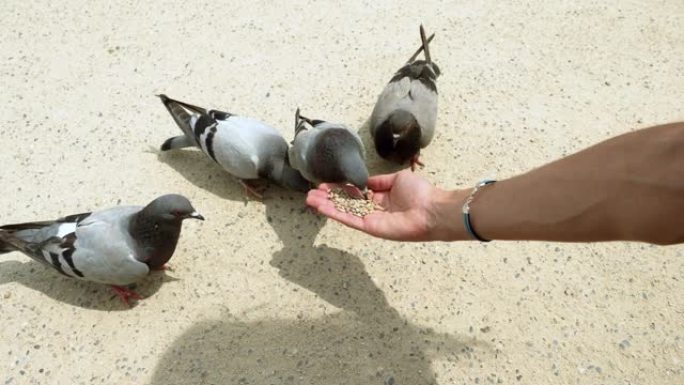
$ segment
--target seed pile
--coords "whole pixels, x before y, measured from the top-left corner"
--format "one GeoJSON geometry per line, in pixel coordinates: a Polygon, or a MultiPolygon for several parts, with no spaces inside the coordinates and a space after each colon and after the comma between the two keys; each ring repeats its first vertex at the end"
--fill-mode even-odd
{"type": "Polygon", "coordinates": [[[342,188],[335,188],[328,191],[328,197],[335,205],[338,210],[343,212],[352,214],[356,216],[363,217],[371,213],[379,208],[372,199],[370,195],[368,199],[358,198],[351,195],[342,188]]]}

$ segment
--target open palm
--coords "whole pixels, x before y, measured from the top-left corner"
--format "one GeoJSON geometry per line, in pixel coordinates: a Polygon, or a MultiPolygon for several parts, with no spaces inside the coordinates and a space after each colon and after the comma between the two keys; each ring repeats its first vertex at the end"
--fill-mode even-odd
{"type": "Polygon", "coordinates": [[[440,191],[425,179],[409,171],[402,171],[394,174],[382,175],[369,178],[368,186],[373,192],[372,199],[382,208],[362,218],[337,210],[333,202],[328,199],[328,192],[333,186],[324,184],[308,193],[307,203],[319,212],[348,226],[377,237],[394,240],[411,241],[422,241],[431,240],[431,231],[435,225],[436,215],[432,207],[433,195],[440,191]]]}

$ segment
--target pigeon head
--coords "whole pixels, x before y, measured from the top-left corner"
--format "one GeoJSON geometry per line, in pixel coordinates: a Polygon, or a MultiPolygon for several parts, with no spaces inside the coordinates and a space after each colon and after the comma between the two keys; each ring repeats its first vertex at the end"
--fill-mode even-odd
{"type": "Polygon", "coordinates": [[[330,183],[350,183],[364,191],[367,190],[368,171],[365,164],[362,145],[346,127],[323,130],[319,135],[319,139],[313,149],[311,149],[311,171],[317,182],[330,183]]]}
{"type": "Polygon", "coordinates": [[[203,220],[204,219],[192,206],[189,200],[182,195],[174,194],[168,194],[157,198],[148,204],[143,210],[143,212],[151,217],[163,222],[176,223],[180,223],[182,220],[190,218],[203,220]]]}
{"type": "Polygon", "coordinates": [[[367,168],[363,159],[358,151],[353,152],[346,152],[340,155],[340,170],[346,182],[350,183],[365,193],[367,193],[367,184],[369,176],[367,168]]]}
{"type": "Polygon", "coordinates": [[[403,110],[397,110],[390,115],[376,130],[374,140],[377,153],[384,158],[402,164],[406,163],[412,158],[420,152],[421,128],[413,115],[407,111],[403,110]]]}
{"type": "Polygon", "coordinates": [[[176,194],[169,194],[157,198],[144,207],[141,211],[134,215],[131,220],[130,233],[134,240],[138,243],[140,260],[145,263],[152,269],[157,269],[164,265],[173,255],[180,233],[182,221],[189,218],[203,220],[205,218],[195,210],[187,198],[176,194]]]}

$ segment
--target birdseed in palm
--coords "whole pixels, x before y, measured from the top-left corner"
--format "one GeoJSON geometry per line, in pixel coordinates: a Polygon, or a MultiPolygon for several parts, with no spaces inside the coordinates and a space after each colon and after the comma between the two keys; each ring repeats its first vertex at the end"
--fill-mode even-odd
{"type": "Polygon", "coordinates": [[[351,195],[343,188],[335,188],[328,191],[328,197],[334,204],[337,210],[345,213],[349,213],[360,217],[364,217],[379,208],[370,195],[367,199],[355,197],[351,195]]]}

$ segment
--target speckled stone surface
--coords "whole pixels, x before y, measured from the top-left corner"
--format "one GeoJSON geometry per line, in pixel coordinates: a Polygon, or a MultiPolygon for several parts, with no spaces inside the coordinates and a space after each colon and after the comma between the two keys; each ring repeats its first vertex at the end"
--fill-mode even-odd
{"type": "MultiPolygon", "coordinates": [[[[588,245],[521,243],[399,244],[372,239],[305,211],[302,195],[270,188],[263,203],[245,199],[241,187],[197,151],[180,151],[159,156],[148,151],[179,131],[155,95],[162,92],[188,102],[261,118],[292,138],[295,108],[364,130],[377,95],[396,69],[419,46],[418,23],[437,34],[431,50],[444,75],[439,80],[440,110],[436,140],[423,154],[425,177],[444,186],[464,186],[488,176],[505,177],[527,170],[611,136],[649,125],[684,119],[684,3],[680,1],[522,1],[498,2],[447,1],[245,2],[109,2],[6,0],[0,8],[0,223],[44,219],[120,204],[142,204],[163,193],[180,192],[189,197],[208,221],[187,223],[169,273],[153,275],[138,288],[147,299],[127,310],[107,287],[68,280],[15,252],[0,257],[0,385],[29,384],[518,384],[684,384],[684,248],[617,243],[588,245]]],[[[384,169],[369,150],[372,172],[384,169]]]]}

